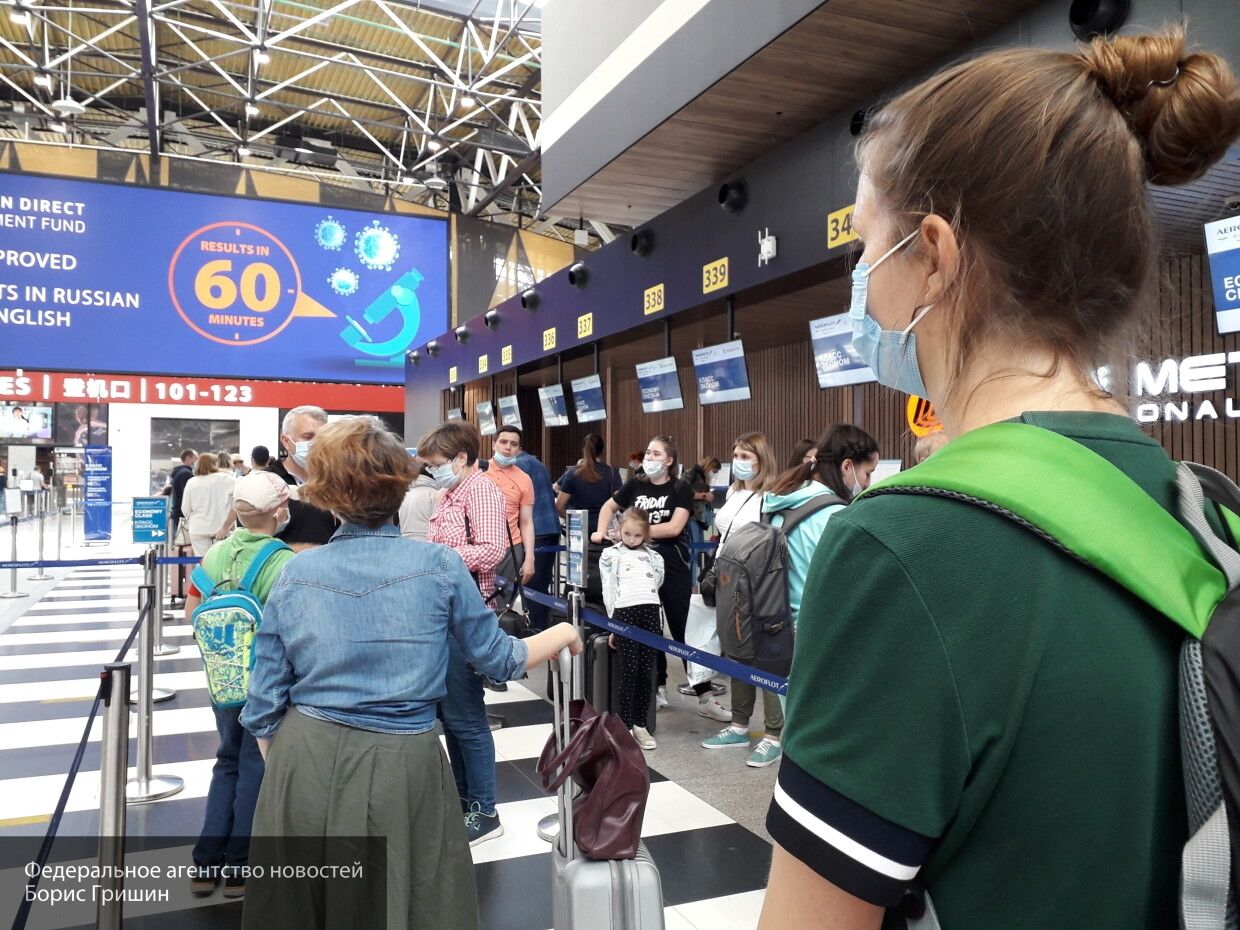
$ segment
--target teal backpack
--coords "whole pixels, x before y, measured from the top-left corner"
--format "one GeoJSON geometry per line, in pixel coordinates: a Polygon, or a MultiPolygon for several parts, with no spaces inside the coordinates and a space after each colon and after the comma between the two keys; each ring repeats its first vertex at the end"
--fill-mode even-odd
{"type": "MultiPolygon", "coordinates": [[[[1057,433],[1028,424],[1004,422],[980,428],[955,439],[921,465],[881,481],[858,498],[904,493],[955,499],[1001,515],[1125,588],[1185,631],[1179,674],[1180,734],[1190,836],[1183,851],[1180,894],[1181,926],[1187,930],[1236,930],[1240,841],[1240,552],[1240,489],[1222,473],[1194,463],[1177,463],[1178,520],[1113,464],[1083,445],[1057,433]],[[1229,539],[1219,537],[1206,517],[1207,505],[1213,505],[1229,539]]],[[[940,924],[928,897],[924,916],[909,922],[910,930],[938,930],[940,924]]]]}
{"type": "Polygon", "coordinates": [[[289,548],[282,540],[272,539],[259,550],[239,584],[234,587],[231,578],[213,582],[201,564],[194,568],[191,580],[202,596],[202,602],[192,613],[193,634],[204,660],[211,702],[219,708],[239,707],[246,702],[250,674],[254,663],[253,641],[262,619],[263,607],[252,591],[254,583],[265,565],[278,551],[289,548]]]}

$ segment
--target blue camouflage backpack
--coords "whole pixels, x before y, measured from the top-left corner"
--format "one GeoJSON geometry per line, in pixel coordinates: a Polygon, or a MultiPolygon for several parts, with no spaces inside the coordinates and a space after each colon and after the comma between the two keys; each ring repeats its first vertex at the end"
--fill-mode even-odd
{"type": "Polygon", "coordinates": [[[289,548],[282,540],[272,539],[259,550],[238,585],[228,578],[214,583],[201,564],[195,567],[190,580],[202,595],[202,602],[192,613],[193,634],[204,661],[211,700],[215,706],[223,708],[242,706],[246,700],[250,673],[254,662],[253,641],[262,619],[263,606],[253,592],[253,585],[265,565],[278,551],[289,548]]]}

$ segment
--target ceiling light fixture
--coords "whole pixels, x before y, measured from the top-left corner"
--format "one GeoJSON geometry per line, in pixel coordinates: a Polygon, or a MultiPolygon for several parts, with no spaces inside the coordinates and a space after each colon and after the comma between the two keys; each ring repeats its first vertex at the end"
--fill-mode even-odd
{"type": "Polygon", "coordinates": [[[251,101],[246,103],[245,108],[245,112],[247,116],[257,116],[260,112],[257,104],[251,101]]]}
{"type": "Polygon", "coordinates": [[[251,155],[251,149],[244,145],[238,147],[237,152],[238,156],[243,158],[247,157],[251,155]]]}
{"type": "Polygon", "coordinates": [[[473,109],[476,105],[476,101],[472,96],[464,95],[460,99],[459,104],[461,109],[473,109]]]}
{"type": "Polygon", "coordinates": [[[49,124],[49,127],[52,132],[61,133],[65,133],[67,130],[67,126],[65,122],[60,121],[56,121],[49,124]]]}
{"type": "Polygon", "coordinates": [[[432,152],[437,152],[441,150],[444,144],[437,139],[431,138],[427,144],[427,149],[432,152]]]}
{"type": "Polygon", "coordinates": [[[51,89],[53,85],[53,77],[49,74],[44,73],[36,75],[34,79],[34,83],[47,89],[51,89]]]}
{"type": "Polygon", "coordinates": [[[18,7],[10,11],[9,15],[12,22],[20,26],[28,26],[30,23],[30,16],[28,12],[20,7],[18,7]]]}
{"type": "Polygon", "coordinates": [[[264,48],[259,47],[256,52],[256,60],[258,64],[268,64],[270,61],[270,55],[264,48]]]}

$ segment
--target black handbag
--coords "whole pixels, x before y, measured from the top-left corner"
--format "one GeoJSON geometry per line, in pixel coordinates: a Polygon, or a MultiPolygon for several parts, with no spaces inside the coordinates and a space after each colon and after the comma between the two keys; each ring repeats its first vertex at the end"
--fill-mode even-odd
{"type": "MultiPolygon", "coordinates": [[[[716,597],[718,580],[717,571],[717,558],[712,558],[711,563],[701,575],[698,584],[698,591],[705,605],[712,608],[716,607],[716,597]]],[[[716,554],[720,551],[735,523],[735,518],[729,525],[728,529],[724,534],[716,548],[716,554]]],[[[748,504],[756,492],[750,491],[750,497],[737,509],[737,515],[748,504]]]]}

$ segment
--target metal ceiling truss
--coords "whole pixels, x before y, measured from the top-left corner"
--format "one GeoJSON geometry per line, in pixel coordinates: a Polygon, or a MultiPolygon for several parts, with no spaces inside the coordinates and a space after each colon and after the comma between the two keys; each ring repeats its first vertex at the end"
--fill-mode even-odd
{"type": "MultiPolygon", "coordinates": [[[[573,226],[556,218],[538,220],[541,48],[537,11],[542,0],[496,0],[493,15],[479,15],[480,0],[465,14],[434,6],[435,0],[141,0],[0,0],[0,101],[0,138],[15,138],[215,161],[243,162],[251,168],[333,177],[425,204],[536,228],[571,240],[573,226]]],[[[601,240],[614,233],[594,228],[601,240]]]]}

